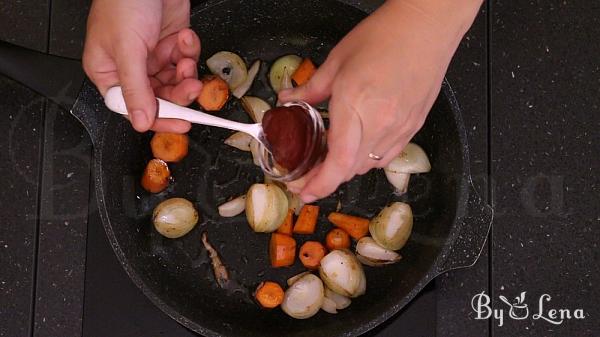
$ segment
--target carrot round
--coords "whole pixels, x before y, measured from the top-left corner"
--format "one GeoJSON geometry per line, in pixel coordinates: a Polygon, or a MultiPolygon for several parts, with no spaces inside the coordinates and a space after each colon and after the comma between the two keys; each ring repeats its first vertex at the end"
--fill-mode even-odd
{"type": "Polygon", "coordinates": [[[227,82],[215,75],[207,75],[201,78],[203,86],[197,99],[197,101],[202,108],[207,111],[219,111],[225,104],[229,97],[229,88],[227,82]]]}
{"type": "Polygon", "coordinates": [[[269,281],[265,281],[260,284],[257,288],[254,295],[256,299],[260,306],[267,309],[271,309],[276,307],[280,305],[283,301],[284,296],[284,292],[281,286],[275,282],[269,281]]]}
{"type": "Polygon", "coordinates": [[[350,236],[357,240],[367,235],[369,228],[369,220],[364,218],[348,215],[341,213],[335,212],[329,213],[328,219],[331,223],[347,232],[350,236]]]}
{"type": "Polygon", "coordinates": [[[317,69],[313,63],[309,58],[304,58],[295,71],[292,75],[292,79],[295,83],[298,86],[302,85],[309,81],[312,76],[313,76],[317,69]]]}
{"type": "Polygon", "coordinates": [[[296,245],[296,241],[290,236],[284,234],[276,233],[272,233],[269,246],[269,254],[272,267],[283,267],[293,265],[295,259],[296,245]]]}
{"type": "Polygon", "coordinates": [[[300,260],[304,266],[308,269],[314,270],[318,268],[321,260],[326,254],[326,250],[324,246],[320,242],[314,241],[307,241],[302,245],[300,249],[299,256],[300,260]]]}
{"type": "Polygon", "coordinates": [[[189,137],[185,134],[180,134],[158,132],[154,134],[150,143],[153,155],[156,158],[161,159],[166,162],[178,162],[184,158],[188,153],[189,137]]]}
{"type": "Polygon", "coordinates": [[[141,183],[142,187],[149,192],[153,193],[157,193],[162,191],[168,186],[169,182],[170,173],[167,163],[160,159],[151,159],[148,163],[144,171],[142,176],[141,183]]]}
{"type": "Polygon", "coordinates": [[[304,205],[301,210],[295,225],[293,229],[293,233],[302,234],[313,234],[315,231],[318,216],[319,212],[319,206],[313,205],[304,205]]]}
{"type": "Polygon", "coordinates": [[[339,228],[334,228],[327,234],[326,239],[326,245],[329,250],[344,249],[348,249],[351,243],[349,235],[343,230],[339,228]]]}
{"type": "Polygon", "coordinates": [[[282,224],[278,227],[277,232],[283,234],[291,236],[293,232],[293,209],[289,209],[287,215],[284,220],[282,224]]]}

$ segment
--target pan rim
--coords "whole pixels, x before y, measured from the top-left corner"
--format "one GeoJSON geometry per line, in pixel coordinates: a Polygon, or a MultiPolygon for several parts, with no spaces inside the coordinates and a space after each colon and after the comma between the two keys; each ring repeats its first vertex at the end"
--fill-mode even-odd
{"type": "MultiPolygon", "coordinates": [[[[460,181],[457,185],[459,189],[456,214],[447,237],[443,243],[436,258],[410,292],[378,316],[351,330],[339,334],[336,336],[358,336],[371,330],[393,317],[419,294],[425,286],[440,274],[449,270],[439,270],[449,257],[449,253],[461,230],[464,225],[461,221],[466,212],[470,193],[477,193],[472,187],[469,149],[467,136],[459,105],[448,81],[445,77],[441,86],[440,95],[449,106],[456,124],[461,148],[463,168],[460,181]]],[[[224,334],[206,327],[183,315],[176,309],[161,299],[143,280],[129,262],[114,233],[104,200],[104,188],[102,172],[102,152],[97,150],[96,144],[94,144],[94,168],[96,192],[98,208],[102,223],[112,248],[120,263],[128,276],[136,286],[159,309],[177,322],[197,333],[210,337],[214,337],[227,335],[232,336],[243,336],[243,331],[230,334],[224,334]]],[[[193,9],[192,18],[205,10],[230,0],[218,0],[202,4],[193,9]]],[[[334,1],[354,8],[368,14],[369,11],[341,0],[334,1]]],[[[104,139],[104,134],[96,136],[104,139]]],[[[80,103],[78,99],[74,106],[75,107],[80,103]]]]}

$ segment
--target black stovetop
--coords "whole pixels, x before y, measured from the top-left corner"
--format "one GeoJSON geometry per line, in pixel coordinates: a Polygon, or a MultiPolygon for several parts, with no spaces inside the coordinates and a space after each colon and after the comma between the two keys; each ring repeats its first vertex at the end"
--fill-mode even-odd
{"type": "MultiPolygon", "coordinates": [[[[600,146],[600,68],[597,39],[600,34],[599,6],[557,1],[518,3],[495,0],[486,3],[450,66],[448,78],[457,95],[468,132],[473,177],[478,192],[494,206],[496,214],[488,242],[476,266],[441,275],[395,317],[366,336],[600,336],[597,284],[600,280],[595,270],[600,263],[596,240],[600,237],[600,182],[598,178],[600,146]],[[583,308],[586,318],[553,324],[541,319],[514,320],[509,317],[508,308],[497,296],[503,295],[511,299],[525,291],[532,315],[538,311],[538,298],[544,293],[552,296],[544,309],[583,308]],[[502,327],[497,320],[477,320],[470,303],[473,296],[484,291],[492,296],[492,307],[506,309],[502,327]]],[[[15,82],[0,75],[0,174],[4,188],[0,190],[0,211],[5,221],[0,227],[0,336],[196,336],[157,309],[128,279],[109,246],[96,209],[90,169],[91,145],[84,128],[68,113],[15,82]]],[[[79,59],[89,1],[48,0],[24,2],[0,1],[0,39],[56,55],[79,59]]]]}

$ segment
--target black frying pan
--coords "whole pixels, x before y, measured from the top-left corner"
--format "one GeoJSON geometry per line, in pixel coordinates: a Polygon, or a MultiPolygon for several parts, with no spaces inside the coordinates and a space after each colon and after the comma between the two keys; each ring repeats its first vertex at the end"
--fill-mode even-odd
{"type": "MultiPolygon", "coordinates": [[[[80,88],[83,75],[77,62],[39,54],[2,44],[0,50],[0,72],[18,80],[66,107],[86,127],[93,141],[95,182],[99,210],[108,236],[116,254],[133,282],[163,311],[188,328],[207,336],[356,336],[378,325],[399,311],[429,282],[442,272],[474,264],[484,244],[492,218],[492,211],[476,194],[470,180],[468,148],[463,122],[451,88],[446,82],[424,126],[414,139],[427,151],[432,162],[433,172],[411,178],[410,192],[402,197],[396,196],[380,170],[374,170],[345,184],[333,195],[319,203],[322,209],[318,233],[310,238],[322,240],[330,227],[324,217],[341,202],[343,212],[370,217],[391,201],[402,200],[411,204],[416,219],[411,239],[401,251],[403,258],[399,263],[382,268],[367,268],[367,294],[354,300],[350,307],[334,315],[321,312],[307,320],[294,320],[278,310],[266,311],[259,309],[251,300],[251,292],[259,282],[268,279],[281,282],[302,270],[301,265],[275,270],[268,267],[267,244],[269,236],[256,234],[249,229],[244,216],[226,219],[218,217],[216,206],[230,197],[244,193],[252,183],[262,181],[263,175],[247,155],[228,148],[223,142],[230,131],[194,125],[189,134],[191,141],[190,153],[184,161],[171,167],[175,182],[167,191],[152,196],[141,189],[138,182],[145,164],[151,157],[149,143],[151,135],[135,133],[126,120],[106,109],[96,89],[86,80],[80,88]],[[173,240],[163,238],[153,230],[150,220],[151,209],[161,200],[176,196],[193,200],[202,215],[200,224],[184,238],[173,240]],[[206,252],[200,242],[200,234],[205,231],[232,275],[235,286],[224,290],[216,287],[206,252]]],[[[269,62],[286,53],[301,54],[322,62],[331,48],[367,14],[358,9],[335,1],[225,1],[210,1],[192,10],[192,28],[198,32],[203,42],[203,60],[218,50],[233,50],[251,61],[258,58],[269,62]]],[[[272,96],[263,72],[251,90],[252,94],[265,97],[272,96]]],[[[222,117],[250,121],[236,102],[231,102],[222,117]]],[[[298,237],[299,245],[308,238],[298,237]]]]}

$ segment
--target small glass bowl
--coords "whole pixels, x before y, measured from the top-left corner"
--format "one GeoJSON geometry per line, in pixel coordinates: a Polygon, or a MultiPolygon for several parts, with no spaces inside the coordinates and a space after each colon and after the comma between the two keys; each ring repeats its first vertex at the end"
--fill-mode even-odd
{"type": "Polygon", "coordinates": [[[323,160],[327,152],[326,132],[323,120],[320,113],[310,105],[301,101],[293,101],[283,104],[284,107],[297,106],[302,108],[310,117],[313,124],[313,130],[311,146],[309,153],[300,164],[294,169],[290,171],[280,165],[275,161],[271,152],[266,149],[263,145],[259,143],[259,162],[263,171],[275,180],[286,182],[297,180],[303,176],[323,160]]]}

